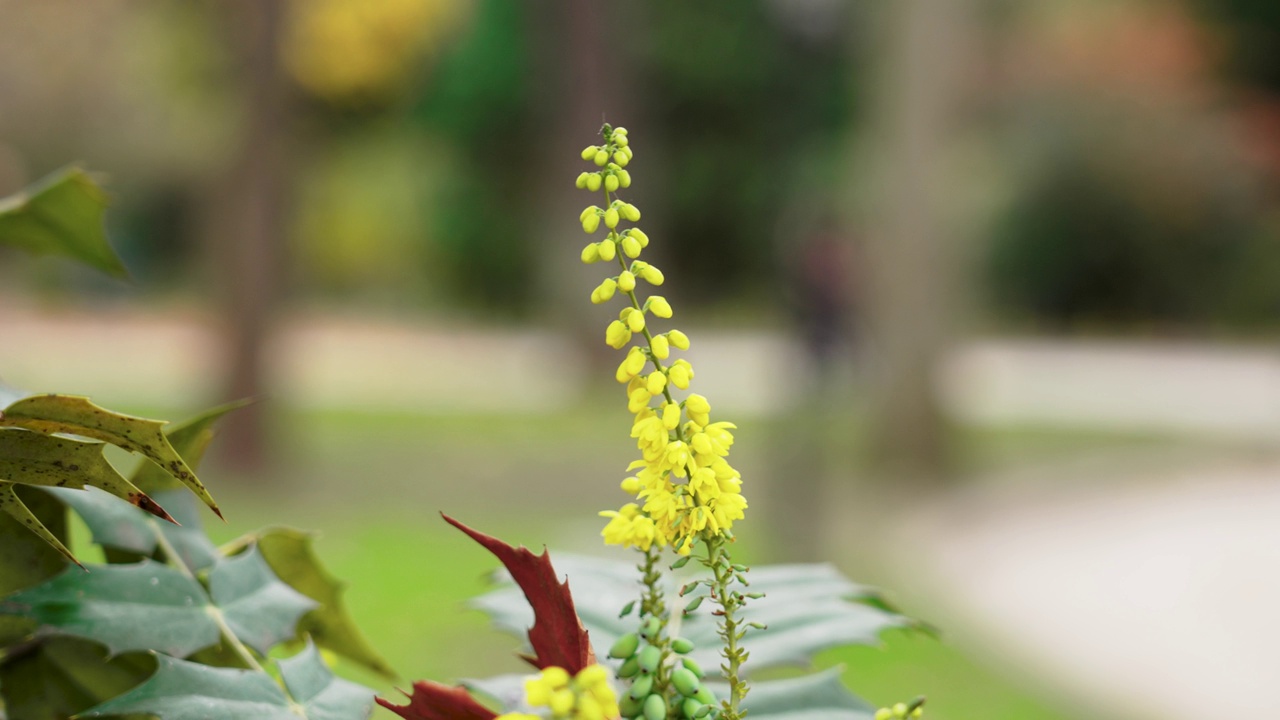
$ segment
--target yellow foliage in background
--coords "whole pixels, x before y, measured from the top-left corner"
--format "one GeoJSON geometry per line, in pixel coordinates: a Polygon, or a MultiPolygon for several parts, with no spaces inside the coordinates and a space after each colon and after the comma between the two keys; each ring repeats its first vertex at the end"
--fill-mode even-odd
{"type": "Polygon", "coordinates": [[[284,45],[285,64],[298,83],[314,95],[331,102],[347,104],[381,100],[400,92],[420,60],[430,54],[458,23],[461,9],[459,0],[294,0],[290,7],[290,29],[284,45]]]}

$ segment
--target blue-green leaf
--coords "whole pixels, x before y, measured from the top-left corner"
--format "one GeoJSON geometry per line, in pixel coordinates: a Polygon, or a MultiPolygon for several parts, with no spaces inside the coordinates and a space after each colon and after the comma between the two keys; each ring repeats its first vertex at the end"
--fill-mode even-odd
{"type": "Polygon", "coordinates": [[[258,671],[215,668],[162,655],[157,655],[158,670],[148,680],[132,690],[82,713],[77,717],[88,718],[130,714],[150,714],[166,720],[298,720],[299,716],[291,711],[289,701],[281,688],[266,674],[258,671]]]}
{"type": "Polygon", "coordinates": [[[369,717],[374,707],[374,694],[372,690],[351,682],[336,678],[325,664],[314,644],[308,642],[304,650],[293,657],[279,661],[280,672],[289,693],[294,701],[302,705],[306,717],[312,720],[350,720],[369,717]]]}
{"type": "Polygon", "coordinates": [[[255,545],[240,555],[220,561],[214,565],[209,576],[210,590],[214,602],[221,610],[228,624],[240,640],[264,655],[275,645],[294,636],[297,623],[303,614],[317,607],[318,603],[293,589],[279,579],[266,563],[255,545]]]}

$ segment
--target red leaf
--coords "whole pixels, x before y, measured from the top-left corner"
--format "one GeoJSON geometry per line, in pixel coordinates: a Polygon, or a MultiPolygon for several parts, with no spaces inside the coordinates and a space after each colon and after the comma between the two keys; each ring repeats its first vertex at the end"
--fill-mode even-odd
{"type": "Polygon", "coordinates": [[[536,621],[527,634],[535,656],[524,658],[540,670],[555,665],[574,675],[596,661],[586,631],[577,615],[567,581],[563,583],[559,581],[546,550],[539,557],[524,547],[514,548],[495,538],[472,529],[444,514],[445,520],[467,534],[495,555],[505,566],[524,593],[534,611],[536,621]]]}
{"type": "Polygon", "coordinates": [[[377,702],[407,720],[491,720],[498,715],[480,704],[462,688],[448,686],[430,681],[419,681],[414,684],[414,692],[408,705],[397,706],[382,698],[376,698],[377,702]]]}

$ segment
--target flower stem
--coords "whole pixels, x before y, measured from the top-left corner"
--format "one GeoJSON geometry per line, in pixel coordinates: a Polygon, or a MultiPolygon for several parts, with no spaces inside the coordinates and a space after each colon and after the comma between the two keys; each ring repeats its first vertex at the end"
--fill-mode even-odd
{"type": "Polygon", "coordinates": [[[742,716],[740,706],[748,691],[748,684],[740,676],[741,667],[748,655],[738,643],[745,631],[740,628],[740,619],[735,616],[736,611],[744,605],[745,600],[741,593],[732,588],[736,573],[728,553],[725,540],[722,536],[708,533],[705,542],[707,553],[706,565],[713,573],[713,598],[721,608],[713,614],[720,616],[719,634],[724,643],[722,654],[727,661],[721,667],[730,689],[730,697],[723,702],[720,718],[724,720],[739,720],[742,716]]]}

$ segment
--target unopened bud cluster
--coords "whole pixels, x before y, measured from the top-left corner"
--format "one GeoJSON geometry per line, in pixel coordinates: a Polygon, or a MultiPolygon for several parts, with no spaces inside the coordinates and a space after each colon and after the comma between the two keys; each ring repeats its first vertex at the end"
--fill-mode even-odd
{"type": "Polygon", "coordinates": [[[901,720],[921,718],[923,714],[924,697],[921,697],[909,704],[900,702],[890,707],[879,708],[874,716],[874,720],[901,720]]]}
{"type": "Polygon", "coordinates": [[[716,695],[702,682],[706,674],[692,658],[682,657],[694,649],[693,642],[683,638],[676,638],[670,642],[671,654],[663,654],[660,621],[656,618],[649,618],[638,633],[629,633],[619,638],[610,649],[609,656],[624,661],[617,673],[619,678],[629,680],[632,684],[619,703],[621,716],[630,720],[642,717],[646,720],[665,720],[670,714],[667,697],[661,692],[660,678],[677,692],[672,701],[678,704],[678,716],[690,720],[719,717],[716,695]],[[663,668],[664,659],[670,664],[663,668]]]}
{"type": "Polygon", "coordinates": [[[740,474],[727,462],[734,424],[711,421],[708,399],[695,394],[677,402],[671,389],[686,391],[694,377],[693,366],[684,358],[668,362],[673,350],[688,350],[689,338],[677,329],[657,333],[650,325],[651,318],[670,319],[675,311],[662,295],[639,296],[639,285],[661,286],[666,278],[659,268],[639,258],[651,240],[639,227],[620,227],[641,220],[640,210],[614,194],[632,185],[627,167],[633,155],[626,128],[603,127],[603,144],[586,147],[580,155],[601,169],[579,174],[576,187],[604,194],[603,204],[586,207],[579,216],[584,232],[595,235],[604,225],[606,236],[583,247],[581,258],[584,263],[617,263],[618,273],[605,278],[591,293],[591,302],[601,305],[621,296],[625,305],[605,330],[605,343],[618,350],[628,347],[638,334],[643,342],[630,347],[615,374],[617,381],[625,385],[628,409],[635,417],[631,433],[643,457],[629,467],[637,473],[623,481],[622,488],[637,501],[601,514],[611,519],[602,533],[607,543],[647,549],[670,546],[686,555],[701,536],[729,536],[733,522],[743,517],[747,503],[740,491],[740,474]]]}
{"type": "MultiPolygon", "coordinates": [[[[571,677],[565,669],[553,666],[543,669],[539,675],[525,682],[526,699],[530,706],[537,708],[546,708],[554,720],[610,720],[619,716],[619,710],[615,694],[610,683],[608,671],[602,665],[592,664],[571,677]]],[[[500,716],[494,720],[542,720],[541,716],[524,713],[508,713],[500,716]]]]}

